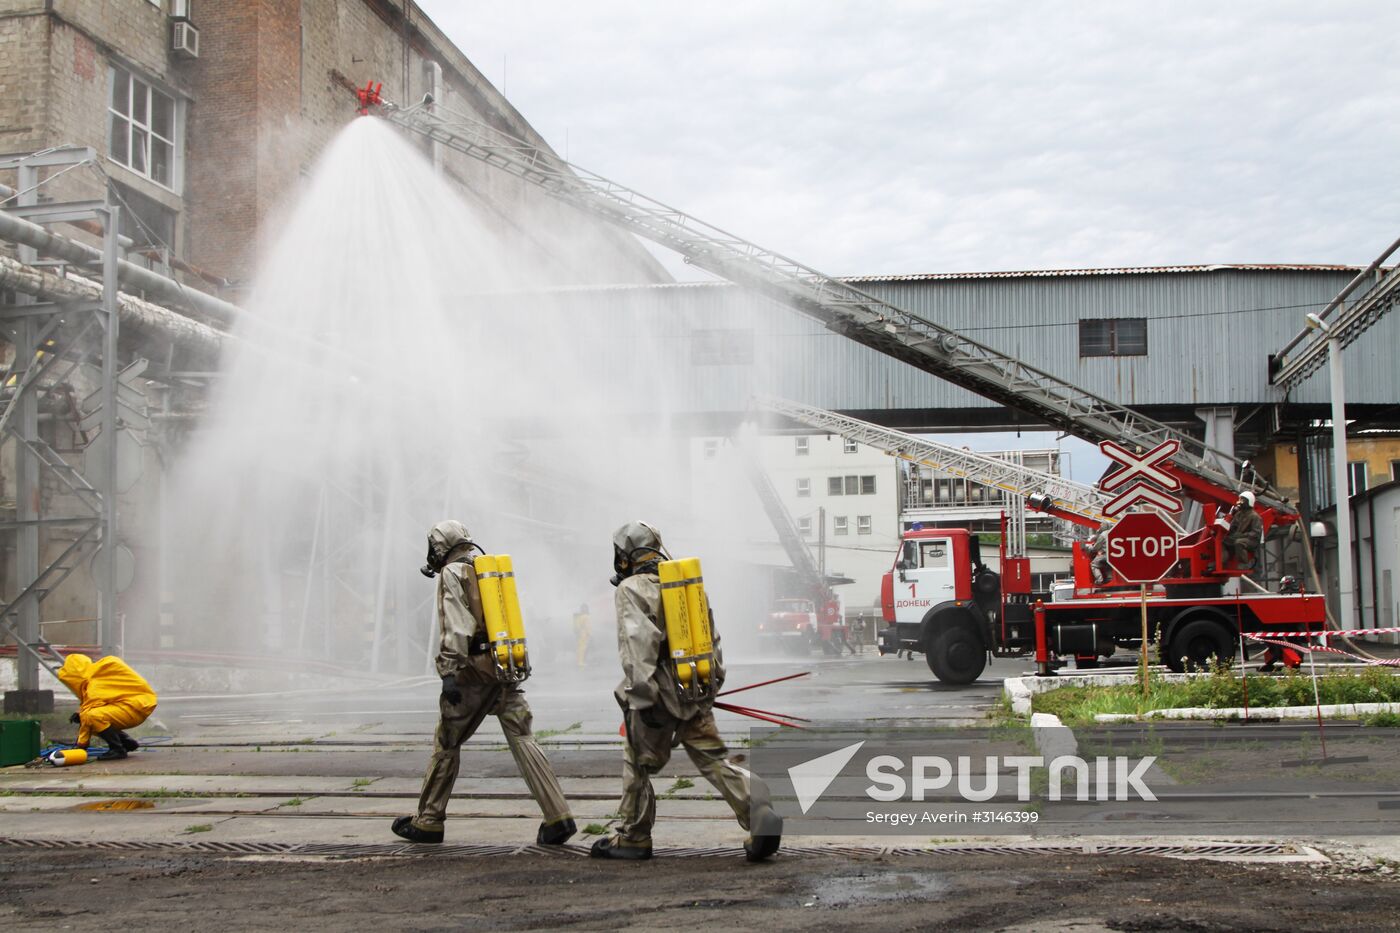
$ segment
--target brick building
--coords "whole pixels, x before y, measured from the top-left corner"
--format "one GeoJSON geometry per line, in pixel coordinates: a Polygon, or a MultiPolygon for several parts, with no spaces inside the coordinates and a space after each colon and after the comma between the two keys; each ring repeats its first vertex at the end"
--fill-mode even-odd
{"type": "MultiPolygon", "coordinates": [[[[232,283],[224,296],[235,300],[250,276],[259,244],[269,236],[269,213],[291,193],[334,133],[355,116],[354,85],[382,81],[385,99],[414,103],[430,88],[443,104],[539,146],[545,141],[410,0],[0,0],[0,153],[26,153],[65,143],[92,147],[103,156],[103,167],[139,220],[124,218],[123,232],[232,283]]],[[[558,282],[655,282],[667,276],[631,236],[590,222],[590,236],[612,245],[611,262],[570,265],[567,241],[580,219],[515,179],[449,151],[434,155],[496,230],[558,271],[558,282]],[[528,230],[517,219],[528,212],[532,219],[528,230]]],[[[48,196],[100,197],[100,181],[88,172],[45,185],[48,196]]]]}

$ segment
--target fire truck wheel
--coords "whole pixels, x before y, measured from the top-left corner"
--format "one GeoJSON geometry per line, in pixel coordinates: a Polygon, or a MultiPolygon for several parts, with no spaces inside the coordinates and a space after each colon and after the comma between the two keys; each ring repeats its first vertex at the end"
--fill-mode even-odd
{"type": "Polygon", "coordinates": [[[931,671],[941,682],[956,685],[973,683],[985,668],[987,655],[974,627],[963,622],[955,622],[936,629],[929,637],[925,651],[927,663],[931,671]]]}
{"type": "Polygon", "coordinates": [[[1212,619],[1199,618],[1185,621],[1173,634],[1168,645],[1167,667],[1175,672],[1202,670],[1208,669],[1215,658],[1228,663],[1233,656],[1233,636],[1224,624],[1212,619]]]}

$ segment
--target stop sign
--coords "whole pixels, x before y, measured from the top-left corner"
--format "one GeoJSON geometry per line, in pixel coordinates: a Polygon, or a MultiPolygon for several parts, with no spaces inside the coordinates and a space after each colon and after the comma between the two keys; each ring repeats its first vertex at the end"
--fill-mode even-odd
{"type": "Polygon", "coordinates": [[[1178,542],[1178,531],[1172,523],[1156,512],[1128,513],[1110,529],[1107,535],[1107,560],[1116,573],[1129,583],[1150,583],[1160,579],[1179,561],[1178,542]]]}

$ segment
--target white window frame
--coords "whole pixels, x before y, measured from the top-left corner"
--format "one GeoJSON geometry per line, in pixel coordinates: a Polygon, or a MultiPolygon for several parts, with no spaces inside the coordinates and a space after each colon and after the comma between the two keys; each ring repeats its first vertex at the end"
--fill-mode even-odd
{"type": "Polygon", "coordinates": [[[847,516],[833,516],[833,535],[847,535],[849,532],[849,524],[847,516]]]}
{"type": "Polygon", "coordinates": [[[872,534],[872,516],[868,515],[857,515],[857,535],[868,535],[872,534]]]}
{"type": "Polygon", "coordinates": [[[796,478],[796,496],[800,498],[807,498],[811,496],[811,479],[805,478],[796,478]]]}
{"type": "Polygon", "coordinates": [[[861,475],[859,482],[860,495],[875,495],[877,486],[875,475],[861,475]],[[867,480],[869,480],[869,492],[866,491],[867,480]]]}
{"type": "Polygon", "coordinates": [[[1347,466],[1348,488],[1348,496],[1354,496],[1366,492],[1368,488],[1368,478],[1367,461],[1362,460],[1358,461],[1348,461],[1347,466]]]}
{"type": "Polygon", "coordinates": [[[827,494],[830,496],[838,496],[843,495],[843,477],[839,476],[828,477],[828,485],[827,494]]]}
{"type": "Polygon", "coordinates": [[[180,97],[135,71],[122,65],[111,63],[108,68],[107,144],[106,155],[112,162],[164,189],[177,193],[181,190],[183,181],[184,103],[180,97]],[[168,182],[159,181],[153,174],[150,141],[152,137],[168,145],[171,151],[168,182]],[[158,96],[171,100],[171,123],[169,137],[158,133],[154,129],[154,107],[158,96]],[[113,129],[114,117],[123,121],[127,135],[125,160],[118,159],[113,150],[113,129]],[[120,80],[127,82],[127,112],[123,113],[114,107],[114,94],[120,80]],[[138,82],[145,87],[145,123],[136,120],[135,94],[138,82]],[[137,168],[132,157],[138,133],[144,134],[143,162],[144,168],[137,168]]]}
{"type": "Polygon", "coordinates": [[[812,520],[810,516],[805,516],[797,519],[799,534],[805,538],[811,537],[812,533],[812,520]]]}
{"type": "Polygon", "coordinates": [[[859,443],[854,439],[850,438],[843,438],[843,452],[847,454],[858,453],[859,443]]]}
{"type": "Polygon", "coordinates": [[[715,438],[707,438],[702,441],[703,459],[714,459],[717,455],[719,444],[719,440],[715,438]]]}
{"type": "Polygon", "coordinates": [[[795,439],[795,454],[799,456],[808,455],[810,451],[810,439],[806,436],[797,436],[795,439]]]}

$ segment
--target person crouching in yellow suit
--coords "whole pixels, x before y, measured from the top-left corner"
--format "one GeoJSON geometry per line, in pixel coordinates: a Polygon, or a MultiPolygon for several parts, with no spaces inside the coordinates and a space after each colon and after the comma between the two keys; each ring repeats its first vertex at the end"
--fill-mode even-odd
{"type": "Polygon", "coordinates": [[[139,747],[138,743],[122,730],[137,727],[148,718],[157,706],[157,695],[148,682],[118,657],[108,656],[95,661],[85,655],[76,653],[68,655],[57,676],[80,700],[79,711],[71,719],[80,726],[76,745],[86,749],[94,733],[109,746],[108,758],[122,759],[139,747]]]}

